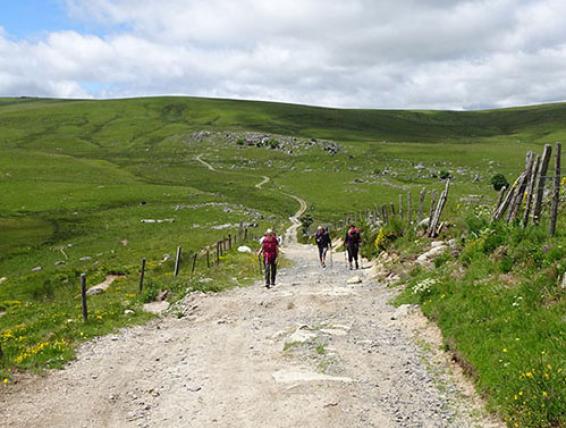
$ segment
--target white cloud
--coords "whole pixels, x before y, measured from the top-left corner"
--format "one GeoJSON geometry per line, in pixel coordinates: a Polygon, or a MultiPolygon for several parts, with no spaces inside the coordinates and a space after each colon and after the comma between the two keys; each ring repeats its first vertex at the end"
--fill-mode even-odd
{"type": "Polygon", "coordinates": [[[65,31],[50,33],[41,41],[12,40],[0,30],[0,95],[34,95],[64,97],[111,97],[162,94],[180,94],[272,100],[347,107],[415,108],[471,108],[513,105],[566,99],[566,80],[562,76],[566,66],[566,27],[561,22],[566,13],[566,2],[559,0],[403,0],[395,2],[368,0],[335,1],[321,0],[289,0],[283,3],[264,0],[66,0],[68,11],[73,18],[104,28],[104,36],[65,31]]]}

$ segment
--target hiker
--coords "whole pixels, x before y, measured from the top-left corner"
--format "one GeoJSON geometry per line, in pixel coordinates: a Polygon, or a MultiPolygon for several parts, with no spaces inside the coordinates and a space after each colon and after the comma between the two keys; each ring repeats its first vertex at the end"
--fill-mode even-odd
{"type": "Polygon", "coordinates": [[[264,268],[265,274],[265,285],[268,289],[275,284],[277,268],[277,264],[276,263],[279,251],[279,239],[272,229],[268,229],[260,241],[261,247],[258,256],[263,255],[264,268]]]}
{"type": "Polygon", "coordinates": [[[358,257],[359,249],[361,242],[361,237],[360,230],[353,224],[351,224],[346,234],[344,241],[348,256],[348,262],[350,270],[353,269],[352,262],[355,261],[355,265],[356,269],[359,269],[358,261],[358,257]]]}
{"type": "Polygon", "coordinates": [[[319,255],[320,262],[322,267],[325,268],[326,266],[326,256],[328,251],[331,247],[331,239],[328,230],[321,225],[317,229],[315,236],[315,240],[318,247],[319,255]]]}

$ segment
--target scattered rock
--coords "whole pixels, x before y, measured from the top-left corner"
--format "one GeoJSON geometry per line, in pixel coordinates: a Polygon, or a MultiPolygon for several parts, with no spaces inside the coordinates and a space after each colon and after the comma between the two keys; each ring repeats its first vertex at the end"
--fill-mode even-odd
{"type": "Polygon", "coordinates": [[[285,383],[308,382],[338,382],[349,383],[353,382],[353,379],[346,377],[331,376],[320,373],[302,370],[280,370],[271,374],[276,383],[285,383]]]}
{"type": "Polygon", "coordinates": [[[324,328],[320,330],[323,333],[333,336],[344,336],[348,334],[347,331],[341,329],[335,328],[324,328]]]}
{"type": "Polygon", "coordinates": [[[88,261],[92,259],[92,257],[88,256],[84,256],[80,258],[79,261],[88,261]]]}
{"type": "Polygon", "coordinates": [[[113,282],[119,278],[121,277],[118,275],[108,275],[105,280],[101,283],[89,288],[87,291],[87,295],[90,296],[101,294],[107,290],[113,282]]]}
{"type": "Polygon", "coordinates": [[[32,270],[30,271],[34,272],[38,272],[42,271],[42,267],[40,266],[39,266],[32,268],[32,270]]]}
{"type": "Polygon", "coordinates": [[[0,284],[5,283],[3,282],[7,281],[7,277],[1,277],[0,280],[0,284]]]}
{"type": "Polygon", "coordinates": [[[172,218],[167,218],[165,219],[141,219],[141,223],[148,224],[153,224],[170,223],[174,223],[176,219],[172,218]]]}
{"type": "Polygon", "coordinates": [[[399,306],[391,317],[391,320],[397,320],[405,317],[414,311],[419,306],[410,304],[405,304],[399,306]]]}
{"type": "Polygon", "coordinates": [[[53,265],[58,266],[65,265],[66,263],[67,262],[63,260],[59,260],[53,263],[55,264],[53,265]]]}
{"type": "Polygon", "coordinates": [[[135,313],[134,311],[130,309],[126,309],[124,312],[124,315],[134,315],[135,313]]]}
{"type": "Polygon", "coordinates": [[[449,247],[442,241],[436,241],[431,243],[431,249],[428,251],[422,254],[417,258],[416,263],[422,266],[430,267],[432,264],[432,260],[439,256],[448,250],[449,247]]]}
{"type": "Polygon", "coordinates": [[[362,283],[362,280],[360,276],[355,276],[353,277],[352,277],[347,280],[347,284],[351,285],[360,284],[362,283]]]}
{"type": "Polygon", "coordinates": [[[312,332],[308,326],[304,325],[299,327],[294,333],[289,336],[286,342],[287,344],[292,343],[304,343],[312,339],[317,337],[316,333],[312,332]]]}
{"type": "Polygon", "coordinates": [[[252,249],[250,247],[246,246],[239,246],[237,250],[238,252],[243,253],[252,253],[252,249]]]}
{"type": "Polygon", "coordinates": [[[562,289],[566,289],[566,273],[564,275],[563,273],[561,284],[560,282],[560,286],[562,289]]]}
{"type": "Polygon", "coordinates": [[[170,305],[168,302],[164,301],[160,302],[156,302],[148,303],[143,305],[143,310],[146,312],[159,315],[168,309],[170,305]]]}
{"type": "Polygon", "coordinates": [[[95,286],[90,288],[87,291],[87,296],[92,296],[102,294],[105,290],[99,287],[95,286]]]}
{"type": "Polygon", "coordinates": [[[155,300],[158,302],[162,302],[165,301],[168,296],[169,292],[169,290],[164,290],[159,292],[155,300]]]}
{"type": "Polygon", "coordinates": [[[120,241],[121,245],[126,246],[128,246],[129,241],[126,239],[120,241]]]}

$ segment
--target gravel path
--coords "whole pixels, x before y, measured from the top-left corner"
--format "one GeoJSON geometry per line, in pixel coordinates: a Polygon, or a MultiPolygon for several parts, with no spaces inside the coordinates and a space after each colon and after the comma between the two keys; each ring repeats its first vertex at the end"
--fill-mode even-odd
{"type": "Polygon", "coordinates": [[[1,426],[146,427],[192,426],[197,427],[440,427],[501,426],[485,416],[472,388],[454,371],[445,355],[439,351],[440,339],[438,333],[418,312],[407,307],[396,309],[387,303],[396,292],[371,281],[366,275],[367,270],[353,272],[346,269],[343,254],[334,254],[334,265],[324,270],[319,267],[314,247],[288,243],[284,254],[295,263],[280,273],[280,283],[270,291],[259,285],[218,294],[191,294],[180,305],[185,315],[179,319],[167,316],[143,326],[126,329],[116,335],[100,338],[82,347],[76,360],[64,370],[51,372],[47,377],[29,379],[9,389],[0,399],[0,422],[1,426]],[[356,274],[362,283],[346,284],[356,274]]]}

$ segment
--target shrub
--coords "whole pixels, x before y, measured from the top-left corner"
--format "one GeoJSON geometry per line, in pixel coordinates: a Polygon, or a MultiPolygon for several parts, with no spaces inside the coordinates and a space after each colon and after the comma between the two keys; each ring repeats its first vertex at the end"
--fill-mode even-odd
{"type": "Polygon", "coordinates": [[[439,177],[441,180],[445,180],[451,178],[451,173],[449,171],[445,170],[441,170],[439,173],[439,177]]]}
{"type": "Polygon", "coordinates": [[[491,178],[490,183],[496,191],[500,191],[503,187],[509,187],[509,184],[507,180],[503,174],[499,173],[497,174],[496,174],[491,178]]]}

